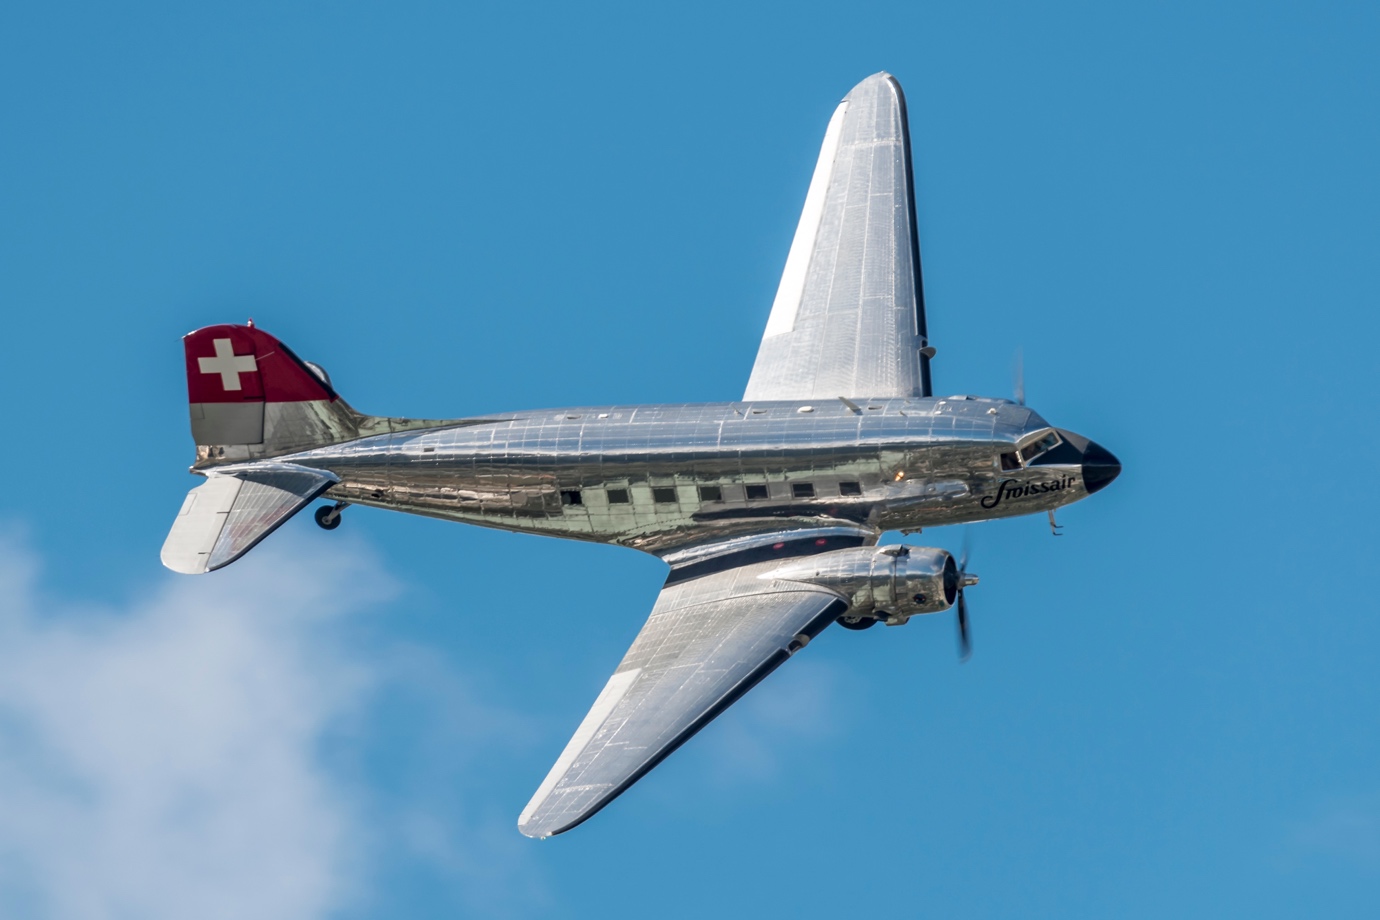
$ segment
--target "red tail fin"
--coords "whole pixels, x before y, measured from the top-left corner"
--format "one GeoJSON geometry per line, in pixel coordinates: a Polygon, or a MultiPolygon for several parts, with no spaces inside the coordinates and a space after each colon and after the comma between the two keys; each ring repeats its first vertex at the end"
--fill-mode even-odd
{"type": "Polygon", "coordinates": [[[274,337],[254,326],[216,325],[197,330],[184,337],[190,402],[194,404],[326,400],[333,401],[338,397],[328,383],[316,375],[307,365],[274,337]]]}
{"type": "Polygon", "coordinates": [[[253,326],[215,325],[192,332],[184,338],[191,421],[194,440],[206,450],[199,452],[202,460],[238,460],[313,447],[354,435],[353,412],[342,403],[323,372],[303,361],[273,336],[253,326]]]}
{"type": "Polygon", "coordinates": [[[299,358],[276,338],[251,325],[216,325],[197,330],[184,337],[191,424],[198,451],[198,470],[229,462],[270,458],[368,436],[461,423],[457,420],[428,420],[370,416],[355,411],[335,392],[324,369],[299,358]]]}

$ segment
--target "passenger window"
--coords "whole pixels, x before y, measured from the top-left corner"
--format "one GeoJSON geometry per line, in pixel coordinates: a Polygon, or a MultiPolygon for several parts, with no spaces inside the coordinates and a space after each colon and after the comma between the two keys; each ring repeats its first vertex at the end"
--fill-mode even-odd
{"type": "Polygon", "coordinates": [[[699,487],[699,495],[702,502],[717,502],[722,501],[722,494],[721,487],[716,486],[703,486],[699,487]]]}
{"type": "Polygon", "coordinates": [[[654,487],[652,490],[654,502],[660,504],[673,504],[677,502],[676,488],[672,487],[654,487]]]}
{"type": "Polygon", "coordinates": [[[749,484],[745,486],[745,491],[747,500],[765,500],[769,497],[768,488],[765,484],[749,484]]]}
{"type": "Polygon", "coordinates": [[[580,490],[561,490],[561,499],[562,505],[572,506],[582,504],[582,498],[580,490]]]}
{"type": "Polygon", "coordinates": [[[803,482],[792,483],[792,493],[794,498],[813,498],[815,494],[813,483],[803,482]]]}
{"type": "Polygon", "coordinates": [[[1001,470],[1006,471],[1016,470],[1020,468],[1020,463],[1015,453],[1002,453],[1000,459],[1001,470]]]}
{"type": "Polygon", "coordinates": [[[629,493],[627,489],[614,488],[606,490],[609,504],[625,504],[630,503],[629,493]]]}
{"type": "Polygon", "coordinates": [[[862,491],[859,482],[844,481],[839,483],[839,489],[840,495],[846,496],[861,495],[862,491]]]}

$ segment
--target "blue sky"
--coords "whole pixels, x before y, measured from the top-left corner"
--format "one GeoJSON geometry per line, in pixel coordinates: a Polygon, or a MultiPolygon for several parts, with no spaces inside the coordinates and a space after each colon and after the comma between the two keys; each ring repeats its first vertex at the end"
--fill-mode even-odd
{"type": "MultiPolygon", "coordinates": [[[[1380,198],[1380,13],[1370,4],[1011,4],[551,5],[84,5],[10,5],[0,16],[0,378],[9,397],[0,536],[0,912],[13,917],[603,917],[774,914],[1010,917],[1369,916],[1380,891],[1380,635],[1372,577],[1380,499],[1364,475],[1378,448],[1373,406],[1380,198]],[[829,113],[855,81],[885,68],[908,92],[936,390],[1009,395],[1013,354],[1023,348],[1028,398],[1053,423],[1096,437],[1126,464],[1113,487],[1064,513],[1058,541],[1039,517],[975,526],[974,659],[960,667],[949,616],[858,634],[834,630],[592,822],[552,842],[521,839],[515,819],[639,627],[662,581],[652,557],[356,509],[332,535],[296,519],[231,570],[192,580],[162,570],[157,549],[192,478],[180,341],[189,329],[249,317],[331,372],[342,394],[364,411],[436,418],[556,404],[733,399],[744,387],[829,113]]],[[[939,529],[919,541],[956,549],[963,536],[939,529]]]]}

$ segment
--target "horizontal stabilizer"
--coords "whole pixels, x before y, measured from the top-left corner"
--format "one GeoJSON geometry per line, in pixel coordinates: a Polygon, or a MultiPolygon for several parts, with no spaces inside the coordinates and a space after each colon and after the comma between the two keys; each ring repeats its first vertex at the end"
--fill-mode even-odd
{"type": "Polygon", "coordinates": [[[241,557],[294,514],[340,480],[335,474],[294,464],[264,462],[248,466],[220,468],[208,474],[207,481],[189,492],[161,551],[162,562],[168,568],[184,574],[199,574],[222,568],[241,557]]]}

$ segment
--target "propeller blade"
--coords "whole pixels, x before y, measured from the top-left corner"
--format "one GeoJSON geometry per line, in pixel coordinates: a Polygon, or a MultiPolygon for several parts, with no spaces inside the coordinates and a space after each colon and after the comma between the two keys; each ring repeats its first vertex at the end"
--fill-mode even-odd
{"type": "Polygon", "coordinates": [[[1023,407],[1026,404],[1023,365],[1023,350],[1018,348],[1015,356],[1014,375],[1014,394],[1016,402],[1023,407]]]}
{"type": "Polygon", "coordinates": [[[957,618],[959,633],[960,657],[961,662],[966,662],[971,656],[972,652],[966,601],[961,587],[957,599],[957,618]]]}

